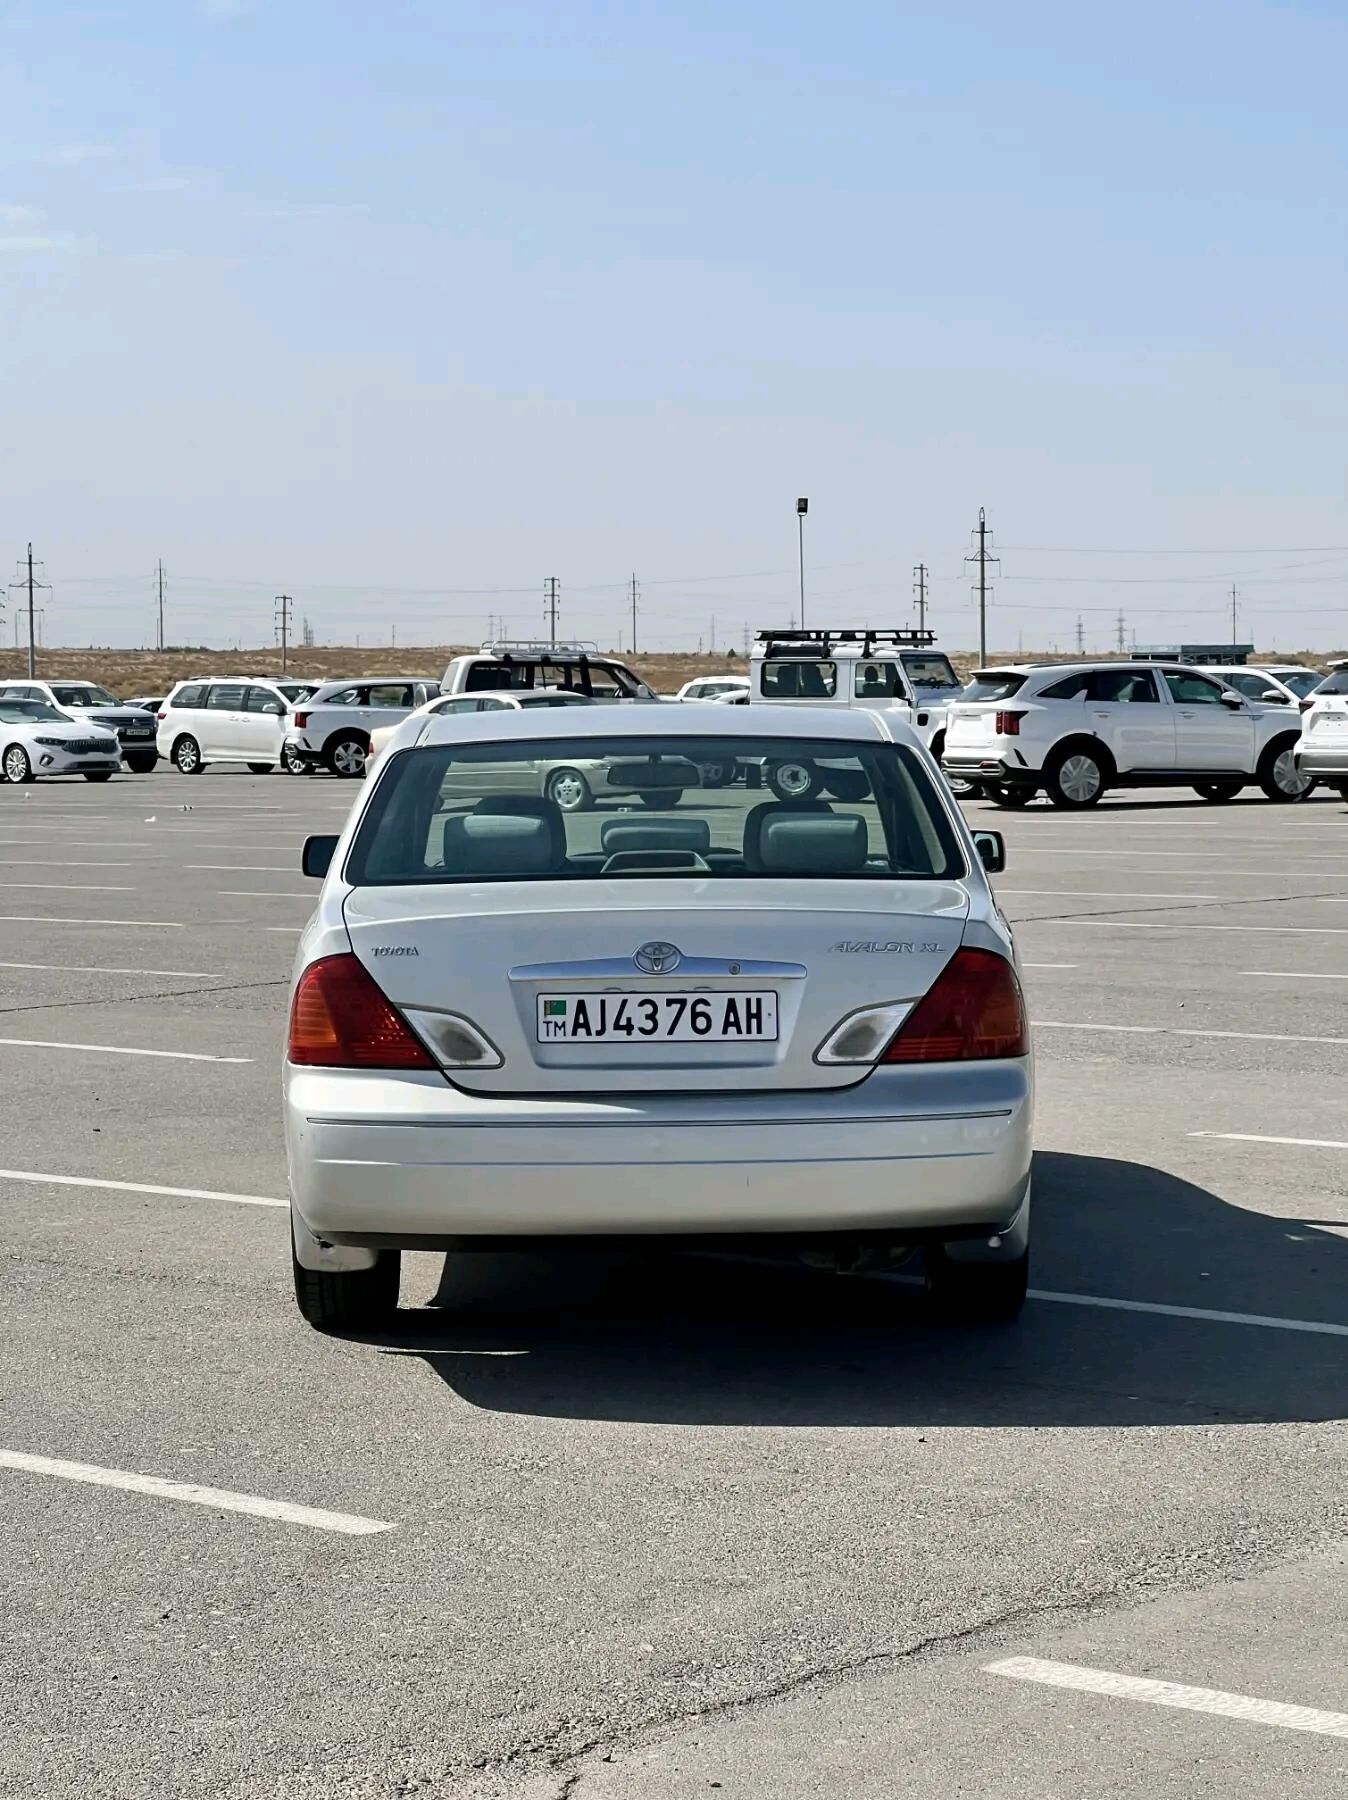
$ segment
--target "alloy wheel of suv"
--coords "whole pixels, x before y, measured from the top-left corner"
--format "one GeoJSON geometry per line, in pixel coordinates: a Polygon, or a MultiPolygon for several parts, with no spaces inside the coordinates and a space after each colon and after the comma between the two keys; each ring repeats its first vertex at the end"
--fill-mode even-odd
{"type": "Polygon", "coordinates": [[[1105,774],[1099,755],[1084,745],[1057,754],[1045,770],[1044,786],[1050,800],[1057,808],[1082,809],[1099,803],[1105,788],[1105,774]]]}
{"type": "Polygon", "coordinates": [[[1261,759],[1258,774],[1259,784],[1268,799],[1282,803],[1294,803],[1304,800],[1315,786],[1314,778],[1299,771],[1295,760],[1296,740],[1286,740],[1270,745],[1261,759]]]}
{"type": "Polygon", "coordinates": [[[200,773],[202,766],[200,748],[196,739],[188,734],[178,739],[173,748],[172,759],[179,772],[185,774],[200,773]]]}
{"type": "Polygon", "coordinates": [[[327,746],[326,759],[332,772],[340,778],[358,778],[363,776],[368,755],[368,744],[355,734],[342,736],[327,746]]]}

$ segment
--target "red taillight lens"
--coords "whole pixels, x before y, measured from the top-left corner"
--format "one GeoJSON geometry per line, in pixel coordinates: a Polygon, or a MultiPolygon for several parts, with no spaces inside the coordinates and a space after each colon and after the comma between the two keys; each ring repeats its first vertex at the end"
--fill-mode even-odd
{"type": "Polygon", "coordinates": [[[1029,1053],[1028,1027],[1022,993],[1013,966],[999,954],[967,946],[958,950],[891,1042],[881,1059],[881,1063],[945,1062],[1023,1057],[1029,1053]]]}
{"type": "Polygon", "coordinates": [[[1299,708],[1302,713],[1309,711],[1314,703],[1311,698],[1307,697],[1299,700],[1299,708]]]}
{"type": "Polygon", "coordinates": [[[354,954],[344,953],[320,959],[303,971],[291,1005],[287,1053],[291,1063],[309,1066],[374,1069],[434,1069],[434,1061],[354,954]]]}
{"type": "Polygon", "coordinates": [[[302,729],[307,726],[309,719],[309,715],[307,711],[296,711],[293,716],[293,722],[296,728],[302,729]]]}
{"type": "Polygon", "coordinates": [[[156,715],[157,720],[161,722],[165,720],[167,716],[167,711],[159,711],[156,715]]]}
{"type": "Polygon", "coordinates": [[[1017,711],[998,711],[995,716],[995,735],[1002,736],[1019,736],[1020,720],[1024,715],[1017,711]]]}

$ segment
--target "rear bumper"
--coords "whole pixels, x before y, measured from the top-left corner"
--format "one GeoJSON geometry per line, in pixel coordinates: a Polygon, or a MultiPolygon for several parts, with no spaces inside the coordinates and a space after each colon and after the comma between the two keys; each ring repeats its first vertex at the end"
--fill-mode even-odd
{"type": "Polygon", "coordinates": [[[317,767],[323,764],[323,754],[321,750],[313,747],[305,738],[295,736],[285,738],[283,749],[284,754],[311,767],[317,767]]]}
{"type": "Polygon", "coordinates": [[[1295,764],[1298,770],[1308,775],[1348,779],[1348,741],[1340,745],[1322,747],[1306,744],[1304,740],[1297,746],[1294,756],[1295,764]]]}
{"type": "Polygon", "coordinates": [[[434,1245],[464,1236],[674,1235],[880,1231],[916,1237],[1005,1225],[1017,1215],[1026,1190],[1031,1156],[1032,1074],[1028,1060],[879,1071],[852,1089],[776,1095],[617,1096],[595,1099],[495,1099],[463,1094],[431,1074],[405,1077],[287,1068],[285,1113],[292,1200],[308,1231],[330,1243],[434,1245]]]}
{"type": "Polygon", "coordinates": [[[1037,771],[1009,763],[997,756],[980,756],[975,753],[950,752],[947,748],[941,759],[942,770],[948,775],[966,781],[990,781],[1010,786],[1036,786],[1040,777],[1037,771]]]}

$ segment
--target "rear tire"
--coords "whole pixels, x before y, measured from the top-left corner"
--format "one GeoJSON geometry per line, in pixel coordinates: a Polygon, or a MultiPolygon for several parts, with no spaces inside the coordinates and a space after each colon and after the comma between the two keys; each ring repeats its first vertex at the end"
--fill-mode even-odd
{"type": "Polygon", "coordinates": [[[845,803],[856,803],[866,799],[869,793],[869,783],[864,773],[857,770],[837,770],[825,769],[822,773],[823,791],[845,803]]]}
{"type": "Polygon", "coordinates": [[[5,782],[12,784],[30,783],[35,779],[29,757],[21,745],[14,744],[8,747],[4,752],[2,769],[5,782]]]}
{"type": "Polygon", "coordinates": [[[200,747],[196,739],[188,734],[177,739],[173,747],[171,759],[179,773],[190,775],[198,774],[203,770],[200,747]]]}
{"type": "Polygon", "coordinates": [[[1068,746],[1051,757],[1044,770],[1044,788],[1051,803],[1056,807],[1069,810],[1083,810],[1098,804],[1106,789],[1108,777],[1103,754],[1090,744],[1083,742],[1068,746]]]}
{"type": "Polygon", "coordinates": [[[1032,787],[989,782],[982,784],[982,794],[995,805],[1005,809],[1018,809],[1028,806],[1036,796],[1036,790],[1032,787]]]}
{"type": "Polygon", "coordinates": [[[157,766],[158,758],[157,753],[151,754],[134,753],[125,755],[123,759],[129,771],[136,774],[144,774],[153,772],[157,766]]]}
{"type": "Polygon", "coordinates": [[[1260,759],[1257,777],[1260,787],[1267,798],[1276,803],[1292,804],[1305,800],[1314,788],[1314,779],[1301,773],[1295,766],[1296,738],[1275,739],[1265,750],[1260,759]]]}
{"type": "Polygon", "coordinates": [[[83,778],[88,782],[97,783],[103,783],[111,780],[113,771],[102,771],[84,772],[83,778]]]}
{"type": "Polygon", "coordinates": [[[1341,799],[1348,803],[1348,782],[1340,782],[1333,784],[1341,799]]]}
{"type": "Polygon", "coordinates": [[[545,797],[555,802],[564,814],[581,812],[591,809],[594,804],[594,796],[587,780],[582,772],[569,766],[550,771],[544,786],[545,797]]]}
{"type": "Polygon", "coordinates": [[[339,778],[350,779],[363,777],[368,756],[368,741],[351,732],[330,740],[325,747],[324,758],[331,772],[339,778]]]}
{"type": "Polygon", "coordinates": [[[257,775],[264,775],[272,773],[276,765],[269,763],[250,762],[246,765],[249,771],[257,775]]]}
{"type": "Polygon", "coordinates": [[[1194,784],[1193,790],[1201,799],[1210,804],[1220,804],[1228,802],[1237,797],[1243,788],[1243,783],[1228,781],[1213,781],[1194,784]]]}
{"type": "Polygon", "coordinates": [[[304,1319],[319,1331],[374,1331],[388,1326],[396,1315],[400,1281],[400,1251],[380,1250],[371,1269],[355,1271],[313,1271],[302,1266],[291,1250],[296,1302],[304,1319]]]}
{"type": "Polygon", "coordinates": [[[820,792],[824,784],[816,767],[807,761],[795,758],[769,764],[767,771],[768,786],[778,799],[784,802],[802,802],[814,799],[820,792]]]}
{"type": "Polygon", "coordinates": [[[641,803],[651,810],[663,810],[676,808],[683,799],[684,790],[671,789],[656,793],[642,792],[639,796],[641,803]]]}
{"type": "Polygon", "coordinates": [[[288,746],[283,749],[281,761],[284,770],[288,775],[297,776],[309,773],[310,764],[288,746]]]}
{"type": "Polygon", "coordinates": [[[1029,1261],[1028,1249],[1019,1257],[1005,1262],[968,1262],[954,1260],[942,1244],[930,1244],[924,1252],[926,1294],[933,1305],[944,1317],[963,1323],[1012,1323],[1019,1315],[1027,1298],[1029,1261]]]}

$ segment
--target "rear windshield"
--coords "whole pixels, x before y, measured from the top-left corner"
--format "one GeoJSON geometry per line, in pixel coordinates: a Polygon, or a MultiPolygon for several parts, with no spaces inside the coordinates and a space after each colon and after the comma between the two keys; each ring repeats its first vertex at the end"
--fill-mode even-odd
{"type": "Polygon", "coordinates": [[[1012,672],[979,671],[962,690],[961,700],[970,702],[1006,700],[1017,694],[1027,678],[1024,674],[1012,672]]]}
{"type": "Polygon", "coordinates": [[[1348,694],[1348,668],[1339,668],[1331,671],[1315,691],[1317,697],[1329,695],[1341,695],[1348,694]]]}
{"type": "Polygon", "coordinates": [[[1299,698],[1305,698],[1320,687],[1323,678],[1316,672],[1311,670],[1289,670],[1277,671],[1276,679],[1289,689],[1299,698]]]}
{"type": "Polygon", "coordinates": [[[719,740],[700,736],[626,739],[616,747],[611,738],[421,746],[399,753],[387,762],[352,846],[345,877],[355,886],[523,880],[578,880],[620,876],[836,879],[953,878],[966,872],[960,841],[926,770],[912,750],[889,744],[772,738],[719,740]]]}

